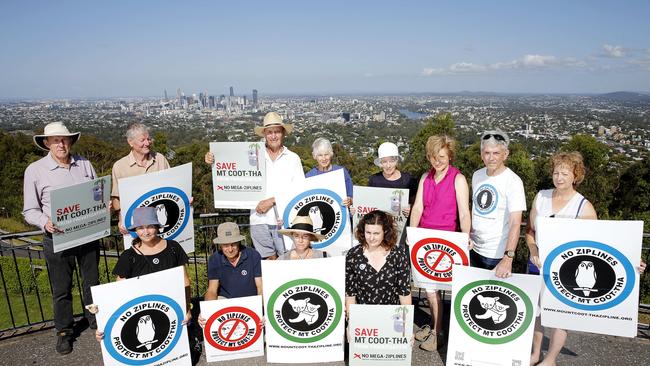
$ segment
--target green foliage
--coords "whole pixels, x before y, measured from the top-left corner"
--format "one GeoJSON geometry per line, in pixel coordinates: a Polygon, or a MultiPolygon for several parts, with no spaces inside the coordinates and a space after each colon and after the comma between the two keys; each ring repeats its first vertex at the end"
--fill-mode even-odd
{"type": "Polygon", "coordinates": [[[538,181],[536,171],[535,163],[530,158],[528,153],[523,145],[516,143],[512,143],[509,147],[509,156],[505,164],[522,179],[526,196],[526,201],[529,207],[530,206],[537,192],[537,185],[538,181]]]}
{"type": "Polygon", "coordinates": [[[585,179],[578,189],[595,207],[599,217],[605,219],[609,217],[609,206],[613,198],[613,192],[618,178],[616,172],[609,167],[609,148],[605,145],[597,141],[594,137],[586,135],[574,135],[566,144],[561,147],[561,151],[577,151],[581,153],[583,157],[586,170],[585,179]]]}
{"type": "Polygon", "coordinates": [[[412,139],[409,145],[409,155],[405,157],[405,161],[403,165],[403,169],[411,173],[415,177],[419,177],[426,171],[430,169],[430,164],[426,156],[426,142],[430,136],[441,134],[446,134],[455,138],[455,123],[450,113],[443,113],[426,120],[424,127],[420,129],[412,139]]]}
{"type": "Polygon", "coordinates": [[[175,156],[170,162],[170,166],[177,166],[192,162],[192,183],[193,205],[195,213],[205,213],[214,211],[212,184],[212,173],[209,165],[204,162],[204,157],[210,147],[204,143],[195,142],[191,144],[183,146],[175,150],[175,156]]]}
{"type": "Polygon", "coordinates": [[[650,160],[646,158],[642,161],[633,164],[621,175],[614,193],[610,210],[614,215],[623,219],[639,219],[644,220],[645,226],[645,231],[649,231],[650,219],[650,160]]]}

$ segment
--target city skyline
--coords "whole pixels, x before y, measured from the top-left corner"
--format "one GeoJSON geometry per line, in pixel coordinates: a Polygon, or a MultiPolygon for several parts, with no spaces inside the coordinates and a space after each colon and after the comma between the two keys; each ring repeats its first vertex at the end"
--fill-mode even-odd
{"type": "Polygon", "coordinates": [[[622,90],[650,92],[650,25],[644,17],[650,12],[650,3],[639,1],[619,3],[604,1],[545,2],[528,4],[512,1],[494,3],[437,1],[376,2],[280,3],[249,1],[244,4],[207,2],[117,1],[102,3],[75,1],[52,2],[10,0],[0,3],[0,40],[4,48],[0,58],[0,99],[37,98],[89,98],[163,95],[163,91],[183,90],[228,95],[230,86],[234,86],[237,95],[251,95],[254,88],[262,95],[453,93],[464,91],[508,93],[604,93],[622,90]]]}

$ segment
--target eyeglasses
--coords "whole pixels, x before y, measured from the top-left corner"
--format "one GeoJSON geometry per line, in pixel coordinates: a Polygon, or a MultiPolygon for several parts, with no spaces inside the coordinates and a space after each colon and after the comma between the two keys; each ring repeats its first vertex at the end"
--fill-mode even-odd
{"type": "Polygon", "coordinates": [[[393,164],[397,162],[398,160],[398,159],[394,157],[390,157],[388,158],[384,158],[380,159],[380,164],[382,165],[393,164]]]}
{"type": "Polygon", "coordinates": [[[496,133],[490,133],[492,134],[487,134],[482,137],[482,140],[488,140],[493,137],[495,140],[505,142],[506,140],[504,136],[496,133]]]}

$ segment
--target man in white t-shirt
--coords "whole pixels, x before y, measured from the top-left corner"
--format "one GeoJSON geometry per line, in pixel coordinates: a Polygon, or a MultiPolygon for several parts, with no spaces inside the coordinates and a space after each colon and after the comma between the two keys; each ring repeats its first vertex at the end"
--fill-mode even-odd
{"type": "MultiPolygon", "coordinates": [[[[287,251],[282,236],[278,233],[279,225],[279,219],[275,203],[275,196],[283,190],[288,190],[301,185],[305,178],[300,157],[283,145],[284,139],[293,129],[293,125],[284,123],[282,118],[277,112],[270,112],[265,115],[262,126],[255,127],[255,133],[259,136],[264,138],[266,150],[265,158],[266,164],[266,191],[269,197],[260,201],[255,209],[251,210],[250,217],[250,232],[254,247],[259,253],[263,259],[276,259],[287,251]]],[[[214,155],[208,151],[205,156],[205,162],[211,165],[214,163],[214,155]]]]}
{"type": "Polygon", "coordinates": [[[473,194],[472,225],[470,235],[472,249],[470,253],[470,260],[471,266],[487,269],[495,269],[496,276],[502,278],[509,277],[512,272],[512,266],[519,237],[522,217],[522,212],[526,210],[526,203],[524,189],[522,181],[514,172],[504,165],[509,153],[508,147],[509,141],[508,135],[499,130],[484,132],[481,138],[481,157],[486,167],[475,171],[472,178],[472,186],[473,194]]]}

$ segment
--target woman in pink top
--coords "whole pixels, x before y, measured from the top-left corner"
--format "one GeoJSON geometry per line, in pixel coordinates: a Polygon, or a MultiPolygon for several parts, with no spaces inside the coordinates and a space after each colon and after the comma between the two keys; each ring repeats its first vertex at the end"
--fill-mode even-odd
{"type": "MultiPolygon", "coordinates": [[[[427,157],[433,167],[430,171],[422,175],[413,207],[411,213],[410,226],[449,231],[459,231],[469,234],[471,222],[469,206],[469,191],[466,179],[457,168],[449,165],[453,159],[456,142],[451,137],[444,135],[436,135],[429,137],[426,146],[427,157]]],[[[427,296],[430,306],[433,328],[428,325],[415,334],[416,339],[423,342],[419,348],[429,351],[434,351],[444,342],[444,338],[440,336],[442,328],[442,304],[439,292],[427,290],[427,296]]]]}

